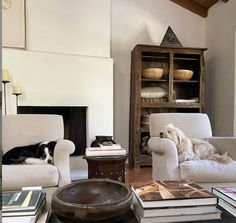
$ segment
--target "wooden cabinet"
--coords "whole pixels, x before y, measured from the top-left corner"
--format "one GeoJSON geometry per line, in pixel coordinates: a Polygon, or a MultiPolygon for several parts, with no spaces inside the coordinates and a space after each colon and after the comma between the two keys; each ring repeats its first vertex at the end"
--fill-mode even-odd
{"type": "Polygon", "coordinates": [[[147,146],[147,142],[149,135],[148,115],[152,113],[175,112],[204,112],[205,107],[204,98],[204,77],[205,70],[204,55],[205,48],[173,48],[148,45],[138,45],[132,50],[131,61],[131,74],[130,97],[130,116],[129,139],[129,162],[131,166],[151,165],[151,156],[147,146]],[[147,68],[163,68],[163,76],[159,79],[151,79],[143,78],[143,70],[147,68]],[[194,72],[190,80],[177,80],[174,75],[175,71],[179,69],[192,70],[194,72]],[[159,94],[153,96],[153,89],[164,91],[164,96],[159,94]]]}

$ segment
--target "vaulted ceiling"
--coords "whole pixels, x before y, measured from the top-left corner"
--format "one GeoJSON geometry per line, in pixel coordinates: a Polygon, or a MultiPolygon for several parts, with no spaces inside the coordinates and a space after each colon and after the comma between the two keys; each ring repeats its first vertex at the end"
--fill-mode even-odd
{"type": "Polygon", "coordinates": [[[192,12],[201,16],[205,18],[208,14],[208,9],[219,1],[221,1],[225,3],[229,1],[230,0],[169,0],[187,9],[192,12]]]}

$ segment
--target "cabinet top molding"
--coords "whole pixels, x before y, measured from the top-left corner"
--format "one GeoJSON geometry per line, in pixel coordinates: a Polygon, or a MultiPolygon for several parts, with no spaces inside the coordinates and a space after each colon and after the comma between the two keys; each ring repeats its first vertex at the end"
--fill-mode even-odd
{"type": "Polygon", "coordinates": [[[154,48],[160,50],[162,49],[170,51],[178,51],[191,50],[204,51],[205,51],[209,48],[190,47],[170,47],[157,45],[141,44],[137,44],[134,49],[139,48],[150,48],[148,49],[154,48]]]}

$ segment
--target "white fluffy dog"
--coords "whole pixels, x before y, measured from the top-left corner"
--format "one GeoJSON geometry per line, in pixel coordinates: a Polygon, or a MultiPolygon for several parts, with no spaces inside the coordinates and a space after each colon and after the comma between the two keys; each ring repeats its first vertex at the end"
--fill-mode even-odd
{"type": "Polygon", "coordinates": [[[196,139],[191,139],[186,136],[180,129],[176,127],[171,123],[171,124],[166,125],[160,135],[161,138],[168,138],[172,140],[175,144],[177,148],[179,162],[182,162],[190,160],[204,159],[213,160],[224,163],[227,163],[232,161],[232,160],[225,152],[223,155],[219,154],[216,148],[211,144],[204,140],[196,139]]]}

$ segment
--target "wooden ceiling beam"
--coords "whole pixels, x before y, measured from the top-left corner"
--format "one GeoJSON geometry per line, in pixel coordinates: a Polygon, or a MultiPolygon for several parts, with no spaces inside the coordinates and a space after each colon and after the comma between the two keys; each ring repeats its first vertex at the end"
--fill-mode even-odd
{"type": "Polygon", "coordinates": [[[207,18],[208,13],[208,9],[200,5],[189,0],[169,0],[191,11],[194,13],[199,15],[205,18],[206,16],[207,18]]]}
{"type": "Polygon", "coordinates": [[[199,5],[200,5],[208,9],[220,0],[190,0],[192,1],[199,5]]]}

